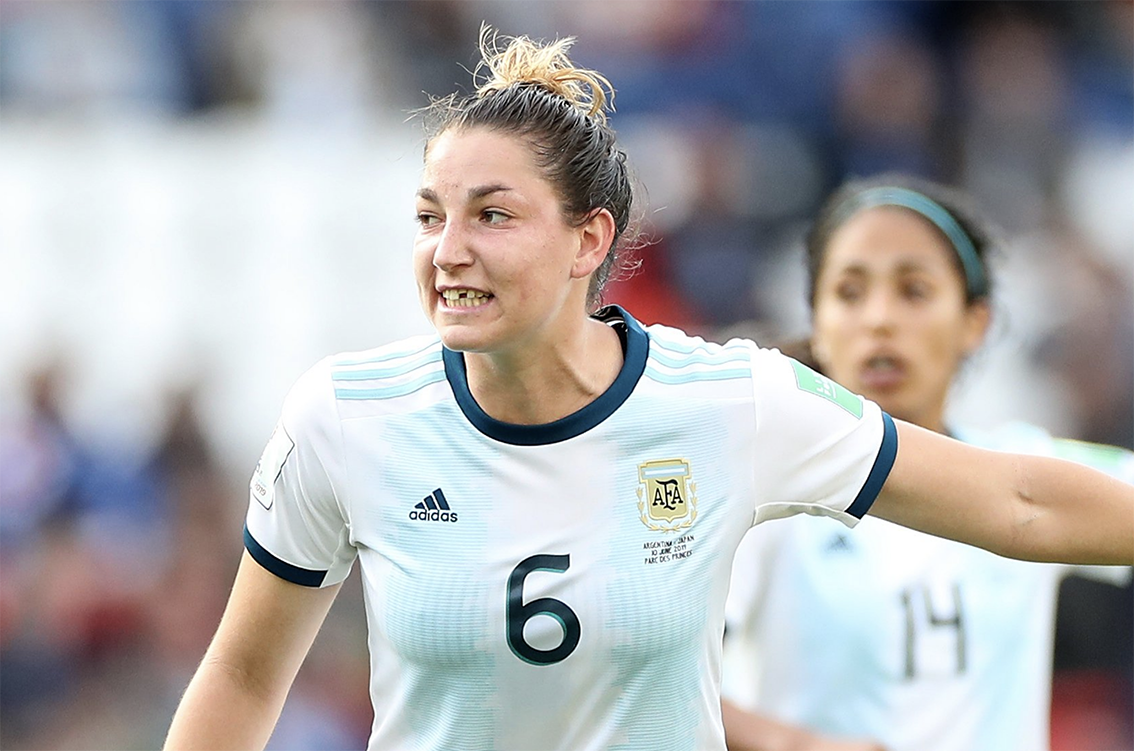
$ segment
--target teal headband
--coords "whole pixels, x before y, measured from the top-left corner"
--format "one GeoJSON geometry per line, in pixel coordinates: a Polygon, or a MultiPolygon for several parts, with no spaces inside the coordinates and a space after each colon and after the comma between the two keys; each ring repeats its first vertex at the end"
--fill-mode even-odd
{"type": "Polygon", "coordinates": [[[988,295],[988,285],[984,266],[970,237],[948,210],[928,197],[913,190],[899,187],[886,186],[868,189],[848,199],[834,214],[837,225],[861,210],[883,206],[896,206],[914,211],[936,226],[949,240],[959,258],[965,278],[967,293],[970,299],[979,299],[988,295]]]}

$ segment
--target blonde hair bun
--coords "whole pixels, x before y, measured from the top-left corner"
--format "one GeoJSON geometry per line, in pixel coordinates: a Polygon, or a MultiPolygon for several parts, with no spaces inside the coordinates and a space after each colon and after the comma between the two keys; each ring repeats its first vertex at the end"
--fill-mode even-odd
{"type": "Polygon", "coordinates": [[[614,90],[608,80],[599,72],[576,67],[566,54],[575,41],[575,37],[568,37],[544,44],[538,43],[525,36],[511,37],[503,36],[486,24],[481,24],[479,43],[482,59],[474,73],[474,78],[483,79],[477,86],[477,97],[483,97],[517,84],[533,84],[565,99],[580,110],[602,122],[606,122],[606,110],[613,111],[614,90]]]}

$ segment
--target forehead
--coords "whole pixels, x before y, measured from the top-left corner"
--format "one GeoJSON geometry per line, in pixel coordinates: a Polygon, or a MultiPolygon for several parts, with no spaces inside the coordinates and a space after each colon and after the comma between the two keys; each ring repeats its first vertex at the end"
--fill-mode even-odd
{"type": "Polygon", "coordinates": [[[436,191],[449,190],[493,183],[517,185],[543,180],[543,176],[537,168],[531,148],[518,136],[479,128],[447,130],[432,140],[427,146],[421,180],[422,186],[436,191]]]}
{"type": "Polygon", "coordinates": [[[847,270],[852,268],[879,272],[909,269],[918,269],[933,273],[956,273],[955,253],[945,236],[926,219],[907,209],[898,207],[882,206],[859,211],[843,223],[829,238],[822,268],[829,271],[847,270]]]}

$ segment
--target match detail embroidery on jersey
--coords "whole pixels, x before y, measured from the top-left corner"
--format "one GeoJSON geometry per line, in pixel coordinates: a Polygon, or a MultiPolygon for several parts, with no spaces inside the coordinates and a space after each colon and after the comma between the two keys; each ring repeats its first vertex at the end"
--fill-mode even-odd
{"type": "Polygon", "coordinates": [[[680,458],[645,462],[638,467],[639,482],[637,493],[640,518],[644,525],[651,530],[661,532],[676,532],[691,527],[697,516],[696,484],[692,481],[690,462],[680,458]]]}
{"type": "Polygon", "coordinates": [[[447,500],[441,488],[437,488],[414,506],[408,514],[409,519],[417,521],[442,522],[458,522],[458,513],[451,509],[447,500]]]}

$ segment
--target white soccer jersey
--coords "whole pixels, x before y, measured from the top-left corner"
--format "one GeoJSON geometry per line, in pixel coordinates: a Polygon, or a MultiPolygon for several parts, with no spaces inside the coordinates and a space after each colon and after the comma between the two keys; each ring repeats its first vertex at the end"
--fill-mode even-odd
{"type": "MultiPolygon", "coordinates": [[[[872,738],[894,751],[1036,751],[1049,748],[1049,716],[1055,605],[1060,579],[1072,572],[1121,583],[1129,579],[1130,569],[1121,567],[1077,567],[1012,560],[963,544],[923,534],[874,518],[868,518],[850,532],[820,520],[804,525],[791,518],[755,529],[741,542],[728,601],[728,635],[723,681],[725,695],[743,707],[838,737],[872,738]]],[[[1134,482],[1134,454],[1120,449],[1057,439],[1034,427],[1017,423],[992,432],[963,432],[958,438],[987,448],[1073,459],[1134,482]]]]}
{"type": "Polygon", "coordinates": [[[599,314],[624,338],[624,368],[606,393],[575,414],[543,426],[499,423],[479,409],[467,386],[463,356],[444,349],[436,337],[421,337],[360,354],[326,359],[302,377],[285,400],[282,418],[254,475],[244,540],[251,555],[271,572],[302,585],[325,586],[342,581],[358,557],[366,600],[375,716],[370,749],[649,749],[724,749],[719,707],[719,664],[728,578],[737,543],[754,522],[801,513],[829,516],[852,526],[870,505],[889,472],[897,447],[893,423],[880,409],[787,358],[740,339],[718,346],[667,327],[644,328],[615,306],[599,314]]]}

